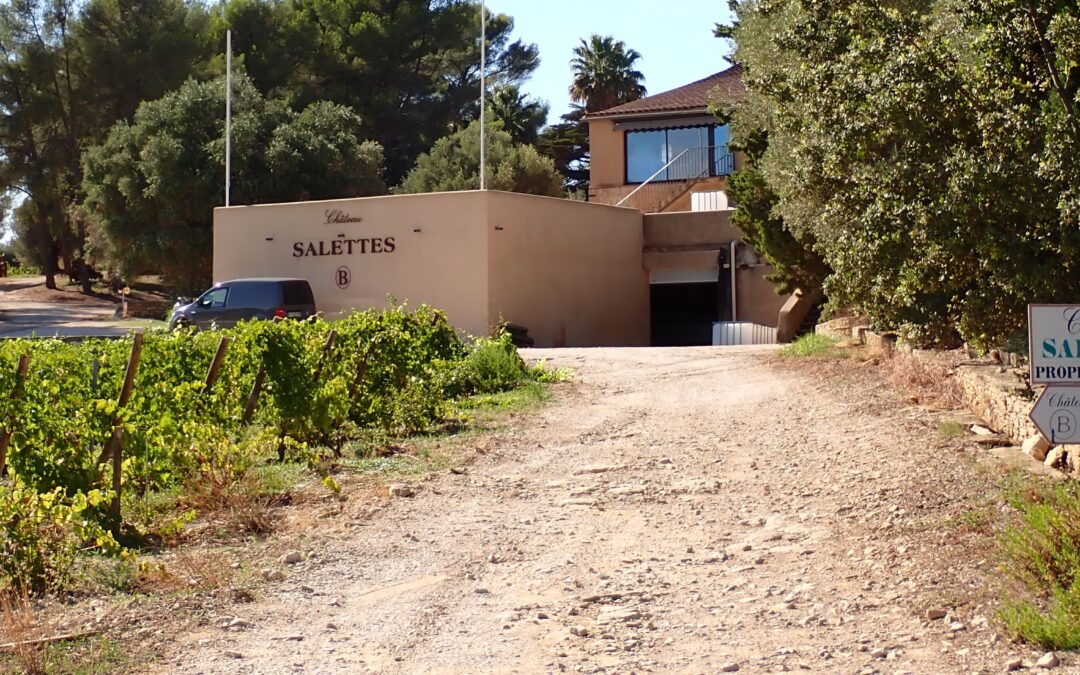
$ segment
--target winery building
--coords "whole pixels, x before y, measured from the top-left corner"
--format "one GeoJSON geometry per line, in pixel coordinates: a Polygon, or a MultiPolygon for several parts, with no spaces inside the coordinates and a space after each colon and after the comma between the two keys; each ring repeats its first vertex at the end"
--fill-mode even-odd
{"type": "Polygon", "coordinates": [[[590,116],[591,182],[589,202],[489,191],[470,191],[217,208],[214,215],[214,280],[261,276],[296,276],[310,280],[320,310],[330,317],[352,309],[384,306],[391,301],[431,305],[444,310],[457,329],[482,336],[503,322],[525,327],[537,346],[619,346],[721,344],[776,341],[791,338],[815,299],[780,297],[765,277],[773,269],[739,238],[725,192],[727,178],[742,160],[727,148],[727,128],[706,112],[711,91],[737,97],[742,87],[740,70],[733,68],[699,82],[590,116]]]}

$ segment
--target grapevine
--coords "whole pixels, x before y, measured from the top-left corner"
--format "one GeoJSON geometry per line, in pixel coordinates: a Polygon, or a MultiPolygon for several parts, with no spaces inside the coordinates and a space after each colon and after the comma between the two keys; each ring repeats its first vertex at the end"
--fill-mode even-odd
{"type": "Polygon", "coordinates": [[[112,487],[108,463],[100,463],[115,423],[123,430],[122,483],[125,493],[141,494],[180,485],[210,467],[243,465],[233,460],[254,448],[264,453],[276,444],[287,461],[311,461],[311,448],[340,448],[343,442],[371,427],[393,434],[415,432],[440,421],[449,399],[488,389],[490,381],[508,389],[529,374],[505,335],[466,346],[440,311],[422,306],[411,312],[402,307],[381,311],[356,312],[338,321],[250,321],[225,331],[149,331],[145,334],[133,394],[122,409],[117,402],[131,344],[130,340],[13,340],[0,343],[0,431],[11,432],[5,475],[0,483],[0,549],[19,553],[0,557],[0,581],[36,588],[55,583],[62,563],[74,549],[87,546],[114,553],[120,550],[107,530],[118,525],[109,521],[106,496],[112,487]],[[245,428],[244,411],[260,368],[266,376],[253,420],[245,428]],[[208,369],[223,337],[229,338],[225,356],[212,387],[204,386],[208,369]],[[16,370],[19,358],[28,355],[31,363],[21,388],[16,370]],[[493,378],[479,371],[494,368],[511,372],[493,378]],[[331,329],[337,338],[325,349],[331,329]]]}

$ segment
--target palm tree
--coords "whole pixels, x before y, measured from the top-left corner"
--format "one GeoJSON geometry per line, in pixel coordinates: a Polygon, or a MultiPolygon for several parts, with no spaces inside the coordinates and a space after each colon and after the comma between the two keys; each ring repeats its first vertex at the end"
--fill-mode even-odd
{"type": "Polygon", "coordinates": [[[543,102],[523,95],[517,85],[505,84],[495,88],[488,101],[488,106],[493,118],[502,122],[504,130],[510,133],[512,141],[519,144],[533,144],[537,142],[540,128],[544,126],[550,108],[543,102]]]}
{"type": "Polygon", "coordinates": [[[570,63],[574,75],[569,91],[572,101],[584,104],[585,113],[591,113],[610,108],[645,96],[644,75],[634,68],[635,62],[642,57],[637,51],[626,47],[625,43],[610,36],[603,37],[593,34],[588,41],[582,39],[580,45],[573,50],[574,57],[570,63]]]}

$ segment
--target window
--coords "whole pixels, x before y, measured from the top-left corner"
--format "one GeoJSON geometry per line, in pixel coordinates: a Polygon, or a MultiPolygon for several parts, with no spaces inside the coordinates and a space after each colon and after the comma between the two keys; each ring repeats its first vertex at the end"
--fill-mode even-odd
{"type": "Polygon", "coordinates": [[[308,282],[289,282],[284,285],[283,291],[284,299],[283,304],[288,306],[299,305],[314,305],[315,302],[312,291],[308,282]]]}
{"type": "Polygon", "coordinates": [[[267,284],[240,283],[232,288],[228,300],[230,308],[267,308],[277,304],[276,299],[266,299],[266,295],[272,295],[277,285],[267,284]],[[268,287],[271,293],[267,293],[268,287]]]}
{"type": "Polygon", "coordinates": [[[712,175],[717,176],[727,176],[731,174],[734,169],[734,159],[732,153],[728,151],[728,147],[730,138],[730,133],[728,125],[714,127],[713,136],[713,143],[715,150],[713,160],[714,165],[712,175]]]}
{"type": "Polygon", "coordinates": [[[727,147],[729,137],[727,125],[703,125],[690,127],[626,132],[626,183],[642,183],[657,173],[655,180],[686,180],[699,177],[729,175],[734,165],[727,147]]]}
{"type": "Polygon", "coordinates": [[[208,307],[217,308],[224,307],[228,291],[226,287],[212,289],[205,293],[198,301],[198,305],[205,308],[208,307]]]}
{"type": "Polygon", "coordinates": [[[626,171],[628,183],[639,183],[645,181],[664,165],[668,162],[666,143],[666,130],[644,131],[626,132],[626,171]]]}

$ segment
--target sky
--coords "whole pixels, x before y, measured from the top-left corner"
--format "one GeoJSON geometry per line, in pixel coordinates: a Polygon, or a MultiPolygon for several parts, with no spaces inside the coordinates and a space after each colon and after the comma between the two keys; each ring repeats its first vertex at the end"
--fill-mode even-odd
{"type": "Polygon", "coordinates": [[[514,38],[538,45],[542,64],[523,88],[527,93],[550,103],[549,122],[557,122],[559,115],[569,111],[570,62],[573,48],[591,34],[610,35],[642,54],[637,67],[645,76],[645,85],[649,94],[656,94],[703,78],[728,67],[724,57],[730,53],[728,42],[713,36],[714,24],[731,19],[726,0],[487,0],[488,11],[511,15],[515,21],[514,38]]]}

